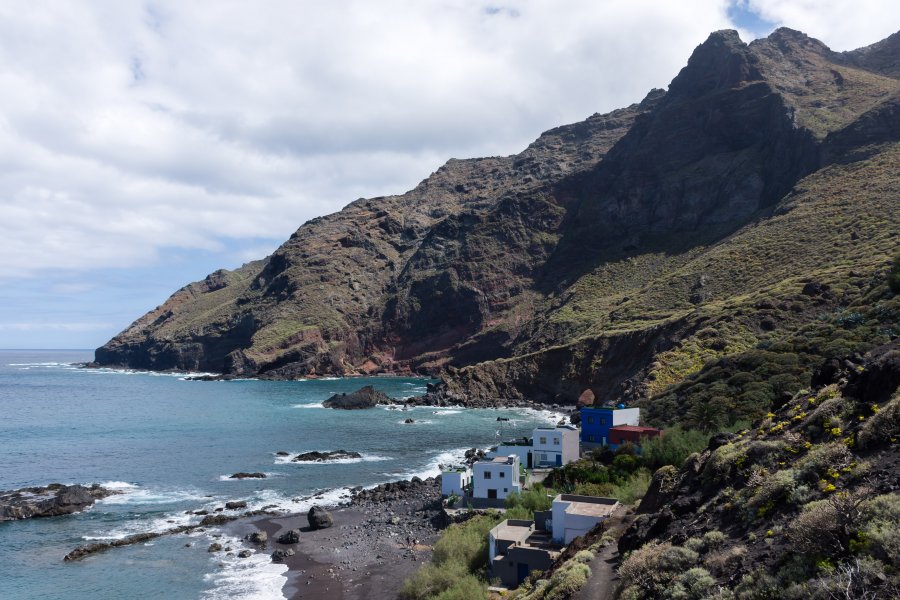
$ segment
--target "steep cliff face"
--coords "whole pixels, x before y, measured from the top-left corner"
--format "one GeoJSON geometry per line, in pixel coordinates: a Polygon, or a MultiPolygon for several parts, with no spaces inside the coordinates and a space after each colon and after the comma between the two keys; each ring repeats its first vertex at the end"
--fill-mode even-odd
{"type": "Polygon", "coordinates": [[[863,274],[874,274],[897,248],[898,213],[898,121],[897,36],[858,51],[838,54],[799,32],[782,29],[747,46],[732,31],[716,32],[700,45],[666,92],[653,90],[642,103],[547,132],[518,156],[451,161],[405,195],[356,201],[338,213],[307,222],[269,258],[185,287],[97,351],[97,363],[137,367],[196,369],[276,377],[416,370],[443,375],[451,393],[483,399],[525,396],[548,401],[570,401],[588,387],[601,399],[613,394],[636,398],[657,394],[695,372],[704,361],[745,350],[820,316],[809,307],[768,316],[753,307],[760,302],[791,303],[809,280],[843,286],[847,265],[863,274]],[[702,334],[713,326],[721,335],[702,334]]]}

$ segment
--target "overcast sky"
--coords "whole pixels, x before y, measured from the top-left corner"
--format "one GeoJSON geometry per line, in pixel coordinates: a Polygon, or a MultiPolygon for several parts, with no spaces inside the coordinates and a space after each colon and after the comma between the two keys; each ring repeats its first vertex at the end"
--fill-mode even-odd
{"type": "Polygon", "coordinates": [[[404,192],[449,159],[517,153],[545,129],[639,101],[653,87],[665,87],[711,30],[736,27],[747,42],[783,25],[804,31],[840,51],[876,42],[894,31],[895,3],[881,0],[713,0],[669,1],[613,0],[488,2],[479,0],[196,2],[3,0],[0,11],[0,348],[94,348],[183,285],[221,267],[232,268],[270,253],[305,220],[337,210],[356,198],[404,192]]]}

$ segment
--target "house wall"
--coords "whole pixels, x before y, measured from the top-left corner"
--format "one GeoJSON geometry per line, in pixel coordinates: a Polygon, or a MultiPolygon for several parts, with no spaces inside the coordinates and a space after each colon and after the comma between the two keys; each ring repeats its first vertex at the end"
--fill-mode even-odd
{"type": "Polygon", "coordinates": [[[495,463],[487,461],[481,461],[474,464],[473,469],[474,474],[473,491],[473,496],[477,498],[488,498],[490,489],[496,490],[498,499],[504,499],[513,492],[521,493],[521,486],[519,478],[519,461],[517,456],[512,464],[495,463]],[[485,475],[490,473],[490,479],[485,475]]]}
{"type": "Polygon", "coordinates": [[[499,578],[504,585],[511,588],[517,587],[525,579],[519,577],[519,565],[524,564],[528,566],[528,572],[537,570],[544,571],[548,570],[553,561],[549,552],[538,548],[511,547],[503,558],[491,562],[492,575],[499,578]]]}
{"type": "MultiPolygon", "coordinates": [[[[566,500],[562,494],[553,500],[552,508],[551,531],[553,540],[557,543],[565,545],[569,544],[574,538],[584,534],[608,516],[601,517],[586,515],[571,514],[566,512],[573,500],[566,500]]],[[[616,501],[611,499],[608,503],[612,504],[616,501]]],[[[577,500],[578,496],[573,497],[577,500]]]]}
{"type": "Polygon", "coordinates": [[[609,441],[609,428],[618,425],[639,425],[640,415],[640,408],[615,409],[611,408],[581,408],[581,444],[586,448],[592,448],[607,445],[609,441]]]}
{"type": "Polygon", "coordinates": [[[465,492],[465,488],[472,482],[472,472],[469,470],[461,472],[454,471],[452,472],[443,472],[441,476],[442,495],[446,497],[455,494],[459,496],[463,496],[465,492]]]}

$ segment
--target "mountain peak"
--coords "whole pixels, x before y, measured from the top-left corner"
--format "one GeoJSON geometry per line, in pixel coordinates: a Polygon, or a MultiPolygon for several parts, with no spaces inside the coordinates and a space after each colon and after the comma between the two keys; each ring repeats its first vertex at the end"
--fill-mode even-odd
{"type": "Polygon", "coordinates": [[[670,84],[670,92],[691,97],[698,97],[716,90],[730,89],[742,83],[761,79],[760,73],[756,66],[756,60],[745,43],[740,38],[736,30],[722,30],[711,33],[707,39],[694,50],[687,64],[670,84]]]}

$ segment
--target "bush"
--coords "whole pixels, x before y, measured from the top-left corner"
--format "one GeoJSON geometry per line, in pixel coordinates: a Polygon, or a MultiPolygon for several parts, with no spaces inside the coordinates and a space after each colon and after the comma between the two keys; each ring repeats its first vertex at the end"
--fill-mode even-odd
{"type": "Polygon", "coordinates": [[[645,440],[643,444],[641,457],[645,466],[654,471],[664,466],[670,465],[680,467],[689,455],[695,452],[701,452],[707,447],[709,440],[709,434],[696,430],[686,430],[679,426],[675,426],[664,431],[662,437],[645,440]]]}
{"type": "Polygon", "coordinates": [[[517,518],[532,519],[534,511],[541,511],[550,509],[552,505],[552,501],[543,485],[537,482],[532,488],[521,493],[513,493],[507,496],[505,503],[508,510],[518,508],[525,509],[516,513],[528,516],[509,517],[507,518],[517,518]]]}
{"type": "Polygon", "coordinates": [[[592,561],[595,557],[594,553],[588,550],[580,550],[573,558],[573,560],[583,563],[588,563],[592,561]]]}
{"type": "Polygon", "coordinates": [[[880,559],[892,565],[895,569],[900,568],[900,495],[895,493],[878,496],[867,501],[863,505],[864,520],[865,524],[858,537],[863,541],[867,552],[880,559]]]}
{"type": "Polygon", "coordinates": [[[435,545],[432,560],[437,565],[461,565],[467,572],[476,572],[487,565],[487,535],[490,530],[503,519],[497,515],[479,515],[463,523],[452,525],[445,531],[435,545]]]}
{"type": "Polygon", "coordinates": [[[815,483],[820,479],[830,470],[839,470],[849,466],[854,458],[843,442],[836,441],[830,443],[814,445],[806,455],[798,461],[795,468],[798,479],[811,483],[815,483]]]}
{"type": "Polygon", "coordinates": [[[707,555],[704,560],[704,566],[719,576],[727,575],[738,571],[742,568],[744,559],[747,553],[746,547],[742,545],[736,545],[719,552],[712,552],[707,555]]]}
{"type": "Polygon", "coordinates": [[[428,600],[451,588],[461,579],[472,577],[461,564],[449,564],[439,565],[431,563],[423,566],[404,582],[399,595],[402,600],[428,600]]]}
{"type": "Polygon", "coordinates": [[[788,530],[788,536],[797,551],[815,556],[838,557],[848,553],[851,541],[855,540],[862,525],[864,516],[862,495],[840,492],[824,500],[812,502],[803,507],[801,514],[794,519],[788,530]]]}
{"type": "Polygon", "coordinates": [[[624,588],[629,591],[627,597],[641,598],[671,597],[670,585],[680,576],[696,566],[699,555],[690,549],[674,546],[669,543],[650,542],[629,555],[619,569],[624,588]]]}
{"type": "Polygon", "coordinates": [[[898,253],[893,260],[892,267],[888,275],[888,284],[891,290],[895,294],[900,294],[900,253],[898,253]]]}
{"type": "Polygon", "coordinates": [[[707,593],[716,585],[716,581],[707,570],[700,567],[693,567],[680,576],[679,576],[674,584],[668,591],[667,597],[676,600],[699,600],[706,597],[707,593]]]}
{"type": "Polygon", "coordinates": [[[563,600],[576,592],[583,587],[591,575],[591,570],[587,565],[579,562],[569,561],[568,563],[556,571],[550,579],[549,584],[544,595],[544,600],[563,600]]]}
{"type": "Polygon", "coordinates": [[[881,444],[886,444],[900,437],[900,394],[895,394],[890,401],[873,416],[868,419],[858,433],[857,441],[861,449],[881,444]]]}

